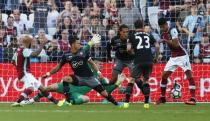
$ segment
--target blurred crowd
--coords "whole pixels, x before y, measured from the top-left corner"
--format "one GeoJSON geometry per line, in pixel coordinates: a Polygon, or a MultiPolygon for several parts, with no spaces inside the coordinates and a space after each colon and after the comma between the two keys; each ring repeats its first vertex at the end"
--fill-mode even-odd
{"type": "MultiPolygon", "coordinates": [[[[113,37],[119,35],[118,27],[123,24],[127,25],[131,31],[135,29],[133,23],[139,19],[145,21],[145,26],[144,30],[150,34],[159,42],[160,41],[160,31],[157,22],[158,18],[163,17],[168,18],[168,23],[172,27],[176,27],[180,34],[181,42],[188,51],[190,55],[191,62],[198,63],[210,63],[210,4],[207,0],[0,0],[0,62],[10,62],[14,53],[20,44],[22,34],[31,34],[34,39],[31,46],[32,49],[37,49],[42,41],[47,39],[49,42],[41,52],[40,57],[31,59],[31,62],[56,62],[60,60],[61,56],[71,48],[69,42],[73,36],[77,36],[81,39],[81,44],[84,45],[89,41],[93,34],[100,34],[102,37],[102,41],[100,45],[95,45],[91,50],[91,55],[94,60],[105,62],[110,62],[115,57],[109,58],[108,57],[107,45],[111,42],[113,37]]],[[[166,62],[170,56],[170,51],[166,45],[161,44],[161,52],[163,57],[161,62],[166,62]]]]}

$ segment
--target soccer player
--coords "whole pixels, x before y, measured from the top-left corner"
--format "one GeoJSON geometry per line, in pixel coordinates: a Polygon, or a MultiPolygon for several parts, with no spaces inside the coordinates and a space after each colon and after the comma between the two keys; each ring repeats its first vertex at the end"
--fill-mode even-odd
{"type": "Polygon", "coordinates": [[[110,44],[107,48],[108,53],[112,53],[108,55],[111,55],[114,51],[115,53],[115,55],[114,66],[112,70],[112,77],[110,83],[110,84],[114,84],[117,80],[117,76],[122,73],[123,69],[126,67],[130,68],[129,69],[129,71],[131,71],[133,67],[133,62],[134,56],[132,52],[129,48],[130,48],[131,44],[127,42],[129,41],[128,38],[129,30],[128,26],[123,24],[123,25],[120,26],[119,29],[118,35],[116,36],[112,39],[110,44]]]}
{"type": "Polygon", "coordinates": [[[144,26],[143,21],[139,20],[137,20],[134,24],[135,28],[135,32],[129,37],[131,39],[129,39],[132,45],[132,49],[134,50],[134,56],[135,54],[134,61],[134,67],[132,71],[131,70],[130,81],[127,86],[125,94],[126,94],[125,102],[124,104],[124,108],[128,108],[129,106],[129,102],[131,94],[132,94],[133,88],[134,83],[138,84],[137,85],[141,90],[144,95],[145,100],[144,103],[144,108],[148,109],[149,107],[149,106],[150,86],[148,82],[152,69],[154,58],[153,60],[152,50],[151,48],[154,44],[156,48],[156,56],[155,58],[156,60],[159,55],[159,44],[157,43],[156,42],[153,37],[144,31],[144,26]],[[138,79],[142,76],[143,76],[143,81],[138,79]]]}
{"type": "Polygon", "coordinates": [[[22,92],[17,101],[10,106],[19,106],[24,105],[20,103],[25,99],[34,91],[38,89],[42,92],[43,95],[56,104],[58,103],[58,101],[54,99],[50,93],[48,93],[38,80],[31,74],[30,69],[30,57],[35,57],[39,55],[47,41],[43,41],[40,45],[40,47],[38,50],[34,51],[33,51],[30,49],[31,43],[33,39],[33,38],[28,35],[23,35],[21,39],[22,41],[21,45],[17,50],[13,57],[13,63],[16,67],[17,72],[19,80],[24,83],[25,90],[22,92]]]}
{"type": "MultiPolygon", "coordinates": [[[[65,95],[68,96],[69,88],[68,85],[70,83],[74,85],[83,86],[87,86],[93,89],[99,93],[109,101],[113,103],[114,105],[121,106],[121,103],[116,102],[114,98],[109,94],[107,92],[101,84],[98,79],[94,77],[93,73],[89,67],[88,64],[90,64],[98,74],[100,79],[102,77],[103,77],[102,73],[100,72],[95,64],[89,55],[90,51],[90,47],[95,44],[100,43],[101,38],[100,35],[96,35],[98,34],[94,35],[93,35],[92,39],[88,42],[88,48],[82,48],[81,45],[80,40],[77,38],[76,37],[70,41],[71,48],[71,52],[66,53],[63,55],[61,60],[59,64],[49,72],[46,73],[46,76],[49,76],[59,71],[64,64],[69,63],[74,73],[74,75],[69,76],[65,76],[63,79],[63,83],[65,95]]],[[[66,98],[69,99],[68,97],[66,98]]]]}
{"type": "Polygon", "coordinates": [[[179,67],[181,67],[186,75],[189,82],[189,88],[191,96],[191,97],[187,102],[186,100],[185,104],[194,105],[196,104],[195,93],[195,82],[192,75],[190,62],[189,61],[189,57],[186,51],[181,44],[178,35],[176,28],[169,28],[167,21],[165,18],[160,18],[158,21],[159,27],[160,25],[161,34],[161,38],[163,43],[167,44],[171,51],[171,56],[164,69],[164,72],[162,73],[161,90],[161,97],[156,102],[156,104],[166,103],[166,96],[165,98],[166,92],[167,80],[170,75],[179,67]]]}

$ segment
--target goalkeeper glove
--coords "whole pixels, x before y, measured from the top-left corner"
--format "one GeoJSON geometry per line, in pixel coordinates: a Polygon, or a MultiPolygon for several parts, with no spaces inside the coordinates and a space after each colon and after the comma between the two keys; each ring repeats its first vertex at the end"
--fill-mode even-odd
{"type": "Polygon", "coordinates": [[[97,44],[101,42],[101,36],[98,34],[94,34],[92,38],[92,39],[87,43],[91,46],[95,44],[97,44]]]}

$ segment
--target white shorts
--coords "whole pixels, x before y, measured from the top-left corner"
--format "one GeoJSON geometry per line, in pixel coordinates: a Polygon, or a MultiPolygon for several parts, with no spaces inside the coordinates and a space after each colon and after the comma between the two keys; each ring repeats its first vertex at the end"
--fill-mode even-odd
{"type": "Polygon", "coordinates": [[[35,90],[33,91],[39,90],[37,89],[41,86],[41,82],[36,79],[31,73],[25,73],[24,77],[20,80],[24,82],[24,87],[26,88],[30,88],[28,87],[32,88],[31,87],[35,90]]]}
{"type": "Polygon", "coordinates": [[[170,58],[166,65],[164,69],[164,71],[170,71],[174,72],[178,67],[181,67],[182,68],[184,72],[188,70],[191,70],[191,65],[189,60],[189,56],[187,55],[183,55],[185,56],[172,57],[170,58]]]}

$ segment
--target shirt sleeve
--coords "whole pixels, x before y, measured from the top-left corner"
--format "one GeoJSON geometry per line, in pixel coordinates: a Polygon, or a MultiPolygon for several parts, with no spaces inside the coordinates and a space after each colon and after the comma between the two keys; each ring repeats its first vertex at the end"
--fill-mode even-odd
{"type": "Polygon", "coordinates": [[[64,53],[60,61],[60,64],[63,65],[66,63],[66,57],[64,53]]]}
{"type": "Polygon", "coordinates": [[[30,56],[32,52],[32,50],[27,48],[26,47],[23,51],[23,56],[26,57],[30,57],[30,56]]]}
{"type": "Polygon", "coordinates": [[[152,36],[154,35],[149,35],[150,40],[150,44],[153,45],[154,45],[154,44],[156,41],[154,37],[152,36]]]}
{"type": "Polygon", "coordinates": [[[174,29],[171,29],[170,34],[173,40],[174,39],[178,38],[178,30],[177,32],[176,28],[172,28],[174,29]]]}

